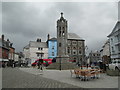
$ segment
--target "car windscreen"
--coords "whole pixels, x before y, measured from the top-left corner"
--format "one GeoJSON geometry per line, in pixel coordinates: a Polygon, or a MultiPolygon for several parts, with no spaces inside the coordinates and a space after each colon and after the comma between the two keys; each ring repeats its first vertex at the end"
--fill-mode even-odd
{"type": "Polygon", "coordinates": [[[111,62],[114,63],[116,63],[116,61],[111,62]]]}
{"type": "Polygon", "coordinates": [[[117,62],[120,63],[120,61],[117,62]]]}

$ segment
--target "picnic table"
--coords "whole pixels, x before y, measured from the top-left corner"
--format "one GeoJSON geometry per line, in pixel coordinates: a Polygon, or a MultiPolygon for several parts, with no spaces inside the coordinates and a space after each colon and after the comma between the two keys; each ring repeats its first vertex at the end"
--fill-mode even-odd
{"type": "Polygon", "coordinates": [[[72,71],[71,72],[71,77],[72,75],[73,74],[74,74],[77,76],[75,77],[85,81],[88,80],[97,78],[97,80],[100,76],[100,74],[101,70],[99,69],[81,69],[77,68],[79,69],[74,69],[73,73],[72,71]]]}

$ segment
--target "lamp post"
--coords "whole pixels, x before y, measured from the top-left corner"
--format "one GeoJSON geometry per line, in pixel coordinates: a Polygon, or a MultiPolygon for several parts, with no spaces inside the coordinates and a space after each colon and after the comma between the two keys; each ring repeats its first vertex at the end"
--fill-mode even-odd
{"type": "Polygon", "coordinates": [[[60,61],[60,72],[61,70],[61,56],[59,57],[60,59],[59,58],[60,61]]]}
{"type": "Polygon", "coordinates": [[[85,49],[85,57],[87,67],[88,65],[89,64],[87,60],[89,60],[87,58],[87,54],[88,46],[86,44],[85,49]]]}

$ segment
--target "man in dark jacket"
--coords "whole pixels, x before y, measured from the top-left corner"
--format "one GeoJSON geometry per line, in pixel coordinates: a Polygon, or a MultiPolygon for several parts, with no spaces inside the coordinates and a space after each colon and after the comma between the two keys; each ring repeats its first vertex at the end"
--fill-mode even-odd
{"type": "Polygon", "coordinates": [[[43,59],[39,59],[38,64],[38,69],[44,70],[42,68],[43,59]]]}
{"type": "Polygon", "coordinates": [[[38,69],[40,69],[40,63],[41,65],[40,60],[39,58],[38,62],[37,66],[38,64],[38,69]]]}

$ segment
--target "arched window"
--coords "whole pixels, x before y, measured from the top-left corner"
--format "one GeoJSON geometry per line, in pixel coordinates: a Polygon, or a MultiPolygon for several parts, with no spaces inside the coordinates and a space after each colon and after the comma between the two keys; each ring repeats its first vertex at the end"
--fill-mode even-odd
{"type": "Polygon", "coordinates": [[[64,31],[64,26],[63,29],[64,31]]]}
{"type": "Polygon", "coordinates": [[[59,31],[59,37],[61,37],[61,31],[59,31]]]}
{"type": "Polygon", "coordinates": [[[59,30],[61,30],[61,27],[59,27],[59,30]]]}
{"type": "Polygon", "coordinates": [[[76,47],[73,47],[73,49],[76,49],[76,47]]]}
{"type": "Polygon", "coordinates": [[[61,43],[59,43],[59,47],[61,47],[61,43]]]}
{"type": "Polygon", "coordinates": [[[79,51],[79,54],[81,54],[81,51],[79,51]]]}
{"type": "Polygon", "coordinates": [[[76,53],[74,50],[73,54],[75,55],[76,53]]]}
{"type": "Polygon", "coordinates": [[[65,32],[63,30],[62,35],[65,36],[65,32]]]}
{"type": "Polygon", "coordinates": [[[70,47],[68,47],[68,53],[70,53],[70,47]]]}

